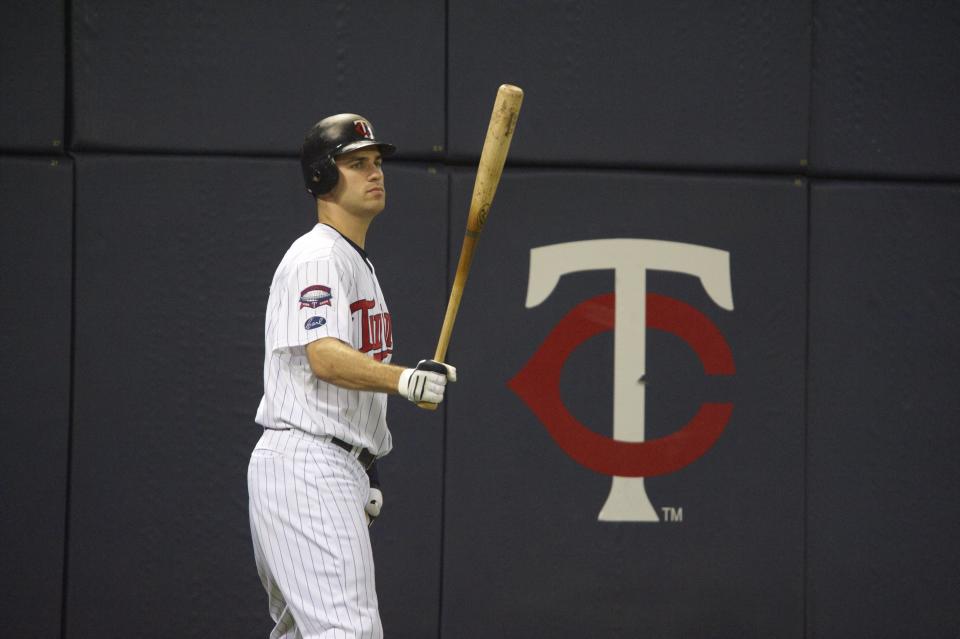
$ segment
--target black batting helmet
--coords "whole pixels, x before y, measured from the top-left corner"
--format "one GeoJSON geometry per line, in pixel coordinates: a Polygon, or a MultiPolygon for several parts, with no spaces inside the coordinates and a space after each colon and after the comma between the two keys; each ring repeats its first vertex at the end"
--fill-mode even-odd
{"type": "Polygon", "coordinates": [[[361,115],[345,113],[331,116],[318,122],[308,131],[301,149],[301,164],[307,191],[314,197],[322,195],[332,190],[338,181],[339,174],[334,158],[338,155],[368,146],[377,145],[380,149],[381,155],[388,156],[396,150],[395,146],[375,139],[372,124],[361,115]]]}

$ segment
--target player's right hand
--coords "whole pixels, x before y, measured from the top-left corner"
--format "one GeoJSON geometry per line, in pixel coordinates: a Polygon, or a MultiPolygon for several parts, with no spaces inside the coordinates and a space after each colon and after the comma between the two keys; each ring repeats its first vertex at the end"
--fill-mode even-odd
{"type": "Polygon", "coordinates": [[[437,405],[443,401],[445,387],[448,381],[456,382],[456,368],[452,366],[432,360],[421,360],[415,368],[405,369],[401,374],[398,386],[398,392],[413,403],[428,402],[437,405]]]}

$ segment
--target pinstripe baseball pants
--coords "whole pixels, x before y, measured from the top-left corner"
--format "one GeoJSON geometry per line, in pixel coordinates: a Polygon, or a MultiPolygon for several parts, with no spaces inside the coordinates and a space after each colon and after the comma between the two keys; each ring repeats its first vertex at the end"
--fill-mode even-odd
{"type": "Polygon", "coordinates": [[[299,430],[266,430],[252,454],[248,469],[249,508],[255,560],[262,583],[268,595],[270,615],[277,624],[270,635],[270,639],[381,639],[383,635],[376,596],[373,559],[364,508],[368,498],[369,480],[361,465],[343,449],[299,430]]]}

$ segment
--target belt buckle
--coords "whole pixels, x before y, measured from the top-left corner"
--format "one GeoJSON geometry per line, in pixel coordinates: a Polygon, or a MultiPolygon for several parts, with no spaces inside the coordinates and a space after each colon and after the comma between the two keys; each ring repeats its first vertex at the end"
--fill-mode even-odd
{"type": "Polygon", "coordinates": [[[369,469],[375,460],[376,462],[376,456],[370,451],[364,447],[350,444],[333,436],[331,442],[345,450],[361,464],[365,470],[369,469]],[[366,455],[367,461],[362,460],[366,455]]]}
{"type": "Polygon", "coordinates": [[[372,464],[376,459],[376,456],[366,448],[357,446],[355,449],[356,451],[355,456],[358,461],[365,470],[369,469],[372,464]]]}
{"type": "Polygon", "coordinates": [[[376,459],[376,456],[366,448],[359,448],[359,450],[356,457],[359,463],[363,466],[367,471],[376,459]],[[366,460],[363,459],[366,455],[366,460]]]}

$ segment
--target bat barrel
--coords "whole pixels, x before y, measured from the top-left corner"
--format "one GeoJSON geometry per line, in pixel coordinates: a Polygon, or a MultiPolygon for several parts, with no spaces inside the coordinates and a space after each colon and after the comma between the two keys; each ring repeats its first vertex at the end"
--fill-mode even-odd
{"type": "Polygon", "coordinates": [[[486,222],[487,216],[498,186],[515,129],[524,94],[521,88],[504,83],[498,90],[481,154],[468,217],[467,230],[477,234],[481,232],[486,222]]]}

